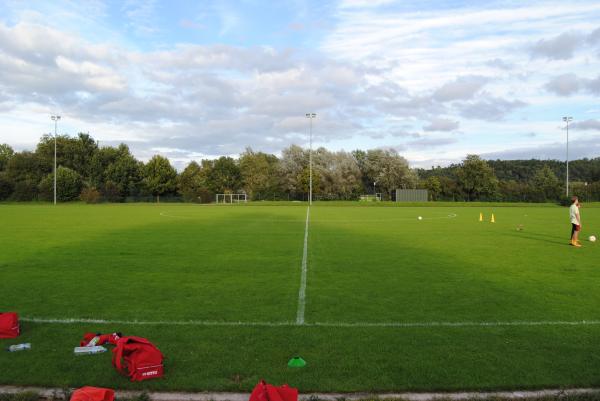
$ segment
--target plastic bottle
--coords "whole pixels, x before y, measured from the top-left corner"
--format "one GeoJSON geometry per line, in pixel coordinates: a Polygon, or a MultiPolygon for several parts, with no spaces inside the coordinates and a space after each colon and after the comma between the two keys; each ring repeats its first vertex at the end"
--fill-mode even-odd
{"type": "Polygon", "coordinates": [[[29,343],[21,343],[23,344],[18,344],[9,346],[7,349],[7,351],[12,352],[14,352],[26,350],[30,350],[31,348],[31,344],[29,343]]]}
{"type": "Polygon", "coordinates": [[[104,347],[100,346],[84,346],[82,347],[75,347],[74,350],[74,354],[77,355],[89,355],[101,353],[105,352],[108,350],[104,347]]]}

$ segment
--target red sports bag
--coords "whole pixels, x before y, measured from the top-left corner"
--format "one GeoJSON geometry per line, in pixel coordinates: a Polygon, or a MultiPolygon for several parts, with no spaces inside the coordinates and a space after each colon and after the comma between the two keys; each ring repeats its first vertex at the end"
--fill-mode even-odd
{"type": "Polygon", "coordinates": [[[87,386],[81,388],[74,391],[69,401],[114,401],[114,390],[110,389],[94,387],[87,386]]]}
{"type": "Polygon", "coordinates": [[[20,332],[18,317],[17,313],[11,312],[7,312],[5,313],[0,313],[0,338],[14,338],[19,336],[20,332]]]}
{"type": "Polygon", "coordinates": [[[139,381],[148,379],[159,378],[163,376],[163,355],[153,344],[146,339],[132,336],[120,338],[116,343],[116,347],[112,350],[113,354],[112,364],[121,373],[130,377],[131,381],[139,381]],[[125,363],[121,362],[124,358],[125,363]]]}
{"type": "Polygon", "coordinates": [[[286,384],[278,387],[267,383],[262,379],[255,387],[251,394],[249,401],[298,401],[298,389],[290,387],[286,384]]]}

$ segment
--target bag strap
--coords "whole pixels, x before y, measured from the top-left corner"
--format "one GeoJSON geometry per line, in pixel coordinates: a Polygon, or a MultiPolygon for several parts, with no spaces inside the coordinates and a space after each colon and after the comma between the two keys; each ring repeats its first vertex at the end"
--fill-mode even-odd
{"type": "Polygon", "coordinates": [[[121,373],[124,374],[124,368],[122,364],[122,356],[125,343],[126,342],[121,340],[117,342],[115,349],[113,349],[113,356],[112,363],[115,368],[121,373]]]}

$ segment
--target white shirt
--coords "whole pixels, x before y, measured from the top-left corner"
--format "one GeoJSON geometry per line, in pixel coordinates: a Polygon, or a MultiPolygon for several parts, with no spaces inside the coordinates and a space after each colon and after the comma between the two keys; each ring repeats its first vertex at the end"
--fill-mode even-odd
{"type": "Polygon", "coordinates": [[[578,221],[579,210],[578,206],[576,204],[572,204],[570,207],[570,220],[572,224],[574,224],[579,225],[580,223],[579,219],[578,221]]]}

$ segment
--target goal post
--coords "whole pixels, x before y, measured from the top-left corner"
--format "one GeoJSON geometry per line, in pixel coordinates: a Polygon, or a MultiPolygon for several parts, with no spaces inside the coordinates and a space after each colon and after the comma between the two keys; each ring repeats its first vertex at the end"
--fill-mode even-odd
{"type": "Polygon", "coordinates": [[[374,195],[360,195],[359,200],[359,201],[364,202],[377,202],[382,200],[382,195],[381,193],[377,193],[374,195]]]}
{"type": "Polygon", "coordinates": [[[244,193],[240,193],[236,194],[216,194],[216,203],[227,204],[243,203],[247,203],[247,195],[244,193]]]}

